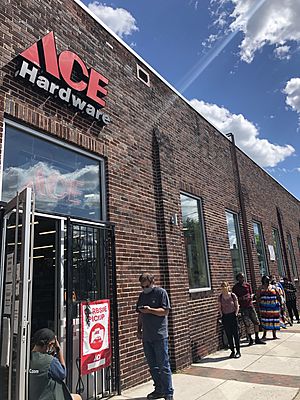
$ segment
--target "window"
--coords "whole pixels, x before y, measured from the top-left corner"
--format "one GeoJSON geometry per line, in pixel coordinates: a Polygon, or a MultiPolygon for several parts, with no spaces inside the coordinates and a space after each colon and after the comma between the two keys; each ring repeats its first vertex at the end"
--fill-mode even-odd
{"type": "Polygon", "coordinates": [[[202,205],[200,200],[181,193],[181,203],[183,227],[188,273],[190,290],[209,289],[210,287],[210,281],[205,238],[202,211],[202,205]]]}
{"type": "Polygon", "coordinates": [[[260,272],[262,276],[268,274],[268,270],[266,257],[265,250],[264,241],[262,231],[262,227],[260,223],[258,222],[253,222],[254,237],[256,249],[258,257],[259,265],[260,272]]]}
{"type": "Polygon", "coordinates": [[[137,66],[137,74],[138,78],[148,86],[150,86],[150,79],[149,75],[143,68],[138,65],[137,66]]]}
{"type": "Polygon", "coordinates": [[[76,151],[72,148],[62,146],[56,141],[49,139],[42,135],[22,130],[12,125],[6,124],[2,186],[2,201],[8,201],[15,196],[17,191],[21,191],[24,187],[31,187],[35,194],[37,211],[67,215],[96,220],[102,219],[101,205],[102,193],[100,189],[101,169],[101,160],[90,157],[87,153],[76,151]]]}
{"type": "Polygon", "coordinates": [[[291,270],[294,279],[298,279],[298,273],[295,256],[293,247],[291,235],[289,234],[287,234],[287,247],[290,261],[292,272],[291,270]]]}
{"type": "Polygon", "coordinates": [[[234,277],[240,272],[245,273],[243,255],[242,250],[240,233],[238,219],[238,215],[229,211],[225,211],[226,215],[228,234],[229,244],[232,262],[234,277]]]}
{"type": "Polygon", "coordinates": [[[272,231],[273,242],[276,259],[277,263],[278,271],[279,276],[284,276],[285,274],[284,266],[283,262],[283,258],[281,249],[280,238],[278,230],[279,229],[273,228],[272,231]]]}

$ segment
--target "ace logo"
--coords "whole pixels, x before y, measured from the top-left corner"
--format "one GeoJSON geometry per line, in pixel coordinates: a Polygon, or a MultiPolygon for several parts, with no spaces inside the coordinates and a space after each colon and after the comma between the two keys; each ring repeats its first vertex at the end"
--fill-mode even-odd
{"type": "Polygon", "coordinates": [[[54,33],[50,32],[39,41],[31,46],[20,54],[22,62],[20,68],[15,75],[21,78],[27,80],[34,85],[78,109],[93,118],[100,121],[103,125],[107,125],[110,121],[109,116],[100,111],[106,104],[104,98],[107,94],[108,79],[91,67],[88,71],[84,62],[78,55],[71,51],[67,50],[63,51],[58,55],[55,41],[54,33]]]}
{"type": "Polygon", "coordinates": [[[104,299],[102,300],[96,300],[88,303],[86,302],[81,302],[80,312],[81,318],[81,333],[80,356],[80,370],[82,375],[88,374],[111,365],[111,348],[110,325],[110,303],[108,299],[104,299]],[[87,307],[89,311],[87,319],[87,307]]]}

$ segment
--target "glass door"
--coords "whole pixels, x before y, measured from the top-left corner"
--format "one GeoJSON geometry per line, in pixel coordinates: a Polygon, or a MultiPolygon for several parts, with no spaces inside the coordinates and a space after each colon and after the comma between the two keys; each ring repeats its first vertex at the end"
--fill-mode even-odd
{"type": "Polygon", "coordinates": [[[4,398],[11,399],[26,400],[28,387],[28,375],[30,346],[32,279],[33,255],[34,211],[34,203],[31,188],[26,188],[7,204],[4,209],[2,224],[1,263],[0,276],[0,292],[1,316],[0,320],[1,344],[1,369],[3,382],[4,398]]]}

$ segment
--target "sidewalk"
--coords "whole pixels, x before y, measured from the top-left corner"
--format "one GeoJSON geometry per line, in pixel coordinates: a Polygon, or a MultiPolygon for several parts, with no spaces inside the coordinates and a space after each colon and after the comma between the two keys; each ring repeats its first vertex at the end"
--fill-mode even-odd
{"type": "MultiPolygon", "coordinates": [[[[280,331],[278,340],[267,340],[265,345],[255,345],[248,347],[245,341],[241,342],[241,349],[242,357],[238,359],[228,359],[230,352],[226,350],[222,350],[203,358],[200,362],[181,372],[173,375],[173,380],[175,391],[174,400],[273,400],[277,399],[284,400],[300,400],[300,324],[295,323],[293,327],[280,331]]],[[[123,392],[122,396],[116,396],[112,399],[120,399],[145,400],[147,394],[153,390],[152,381],[123,392]]]]}

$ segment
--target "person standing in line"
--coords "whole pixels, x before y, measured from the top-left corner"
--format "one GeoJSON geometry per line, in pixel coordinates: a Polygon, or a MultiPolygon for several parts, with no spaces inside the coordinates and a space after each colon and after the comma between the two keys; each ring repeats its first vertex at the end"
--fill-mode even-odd
{"type": "Polygon", "coordinates": [[[280,297],[280,325],[283,329],[287,329],[286,323],[290,323],[289,319],[286,314],[286,305],[285,307],[286,302],[284,289],[280,281],[280,279],[278,276],[278,281],[275,275],[271,275],[270,277],[270,281],[271,285],[275,286],[279,293],[280,297]]]}
{"type": "Polygon", "coordinates": [[[292,325],[293,323],[293,313],[298,323],[300,323],[299,316],[299,315],[296,302],[297,298],[296,293],[297,290],[294,284],[290,281],[289,281],[287,277],[283,277],[283,286],[286,298],[286,304],[290,318],[292,325]]]}
{"type": "Polygon", "coordinates": [[[147,395],[147,399],[158,399],[163,398],[166,400],[173,400],[173,396],[174,390],[172,384],[172,375],[170,365],[168,350],[168,316],[170,308],[170,303],[168,295],[165,289],[154,286],[154,276],[149,273],[144,273],[139,276],[139,281],[143,290],[140,294],[136,306],[136,310],[138,313],[137,337],[143,341],[144,352],[154,384],[154,391],[147,395]]]}
{"type": "Polygon", "coordinates": [[[278,339],[275,331],[280,330],[280,305],[281,303],[280,294],[276,286],[271,284],[268,276],[264,275],[262,278],[262,283],[261,287],[257,290],[257,301],[260,311],[261,325],[264,331],[262,339],[266,339],[266,335],[267,331],[272,330],[273,339],[278,339]]]}
{"type": "Polygon", "coordinates": [[[245,325],[247,334],[249,339],[249,346],[253,345],[253,340],[251,336],[251,321],[254,325],[255,337],[255,344],[267,344],[259,338],[259,320],[256,312],[253,305],[252,299],[253,295],[252,293],[252,289],[249,283],[245,282],[244,274],[240,272],[236,276],[237,283],[233,286],[232,292],[237,296],[238,300],[243,321],[245,325]]]}
{"type": "Polygon", "coordinates": [[[235,294],[229,291],[229,284],[225,281],[221,283],[221,293],[218,298],[219,310],[222,319],[222,323],[227,336],[229,345],[231,352],[229,358],[241,358],[240,349],[239,334],[238,329],[237,316],[239,311],[239,307],[238,300],[235,294]],[[236,352],[235,354],[234,347],[234,341],[235,343],[236,352]]]}

